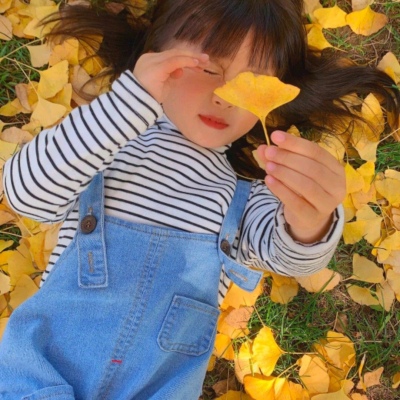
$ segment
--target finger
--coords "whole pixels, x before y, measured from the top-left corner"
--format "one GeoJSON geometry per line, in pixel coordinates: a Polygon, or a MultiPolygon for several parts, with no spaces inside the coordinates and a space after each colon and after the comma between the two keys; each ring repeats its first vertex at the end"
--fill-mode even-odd
{"type": "MultiPolygon", "coordinates": [[[[317,210],[322,213],[329,213],[335,208],[340,200],[336,197],[339,195],[327,192],[322,186],[312,179],[301,174],[301,173],[275,163],[267,162],[266,169],[268,174],[279,181],[288,188],[303,198],[317,210]]],[[[331,185],[335,185],[335,182],[331,182],[331,185]]]]}
{"type": "MultiPolygon", "coordinates": [[[[271,162],[298,172],[314,181],[330,194],[335,195],[338,185],[342,184],[344,185],[345,180],[343,167],[337,162],[337,164],[333,170],[313,159],[308,158],[302,155],[283,149],[281,149],[276,146],[269,146],[265,151],[265,158],[271,162]]],[[[288,175],[287,180],[292,179],[288,175]]]]}
{"type": "Polygon", "coordinates": [[[328,152],[317,144],[303,138],[292,135],[282,131],[274,131],[271,135],[271,140],[280,148],[288,150],[302,155],[308,158],[314,159],[327,167],[332,170],[336,170],[338,161],[328,152]]]}
{"type": "Polygon", "coordinates": [[[290,208],[290,211],[300,219],[306,222],[314,223],[315,217],[317,210],[304,198],[300,196],[277,179],[275,177],[268,175],[265,180],[265,182],[268,188],[286,207],[290,208]]]}

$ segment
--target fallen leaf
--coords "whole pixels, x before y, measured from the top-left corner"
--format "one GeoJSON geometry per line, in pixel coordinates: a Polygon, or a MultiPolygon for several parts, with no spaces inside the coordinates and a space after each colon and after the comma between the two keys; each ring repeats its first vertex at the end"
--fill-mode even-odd
{"type": "Polygon", "coordinates": [[[244,393],[239,391],[235,391],[229,390],[228,392],[219,397],[214,399],[215,400],[253,400],[248,395],[244,393]]]}
{"type": "Polygon", "coordinates": [[[235,352],[232,346],[232,339],[224,334],[218,333],[215,340],[213,353],[216,357],[221,358],[223,358],[227,360],[234,360],[235,358],[235,352]]]}
{"type": "Polygon", "coordinates": [[[295,277],[296,281],[304,288],[309,292],[313,293],[318,292],[323,292],[331,290],[338,285],[342,278],[340,274],[334,271],[325,268],[312,275],[303,277],[295,277]]]}
{"type": "Polygon", "coordinates": [[[361,287],[360,287],[356,285],[347,284],[346,287],[350,296],[352,300],[361,305],[374,306],[379,306],[380,304],[378,300],[373,296],[371,290],[367,288],[361,287]]]}
{"type": "Polygon", "coordinates": [[[400,383],[400,372],[398,372],[393,376],[392,381],[393,382],[392,387],[393,389],[397,389],[399,387],[400,383]]]}
{"type": "Polygon", "coordinates": [[[311,25],[306,25],[307,33],[307,41],[308,47],[312,50],[317,51],[321,51],[327,48],[329,48],[333,46],[328,42],[323,33],[322,28],[319,24],[309,24],[311,25]]]}
{"type": "Polygon", "coordinates": [[[400,64],[396,56],[391,52],[389,52],[385,54],[385,55],[380,61],[377,66],[377,69],[387,73],[396,83],[400,83],[400,64]]]}
{"type": "Polygon", "coordinates": [[[252,293],[244,290],[240,288],[236,285],[232,283],[225,297],[221,306],[222,309],[227,309],[228,307],[239,308],[243,306],[254,306],[257,299],[262,292],[263,284],[263,279],[252,293]]]}
{"type": "Polygon", "coordinates": [[[372,10],[370,6],[368,6],[364,9],[359,11],[355,11],[351,13],[346,16],[346,20],[348,24],[354,33],[366,36],[369,36],[378,31],[382,28],[387,24],[388,20],[387,16],[385,14],[377,13],[372,10]]]}
{"type": "Polygon", "coordinates": [[[330,393],[318,394],[312,397],[312,400],[348,400],[350,399],[349,394],[350,390],[353,388],[354,384],[351,380],[345,380],[343,381],[342,382],[342,386],[338,391],[330,393]]]}
{"type": "Polygon", "coordinates": [[[258,333],[253,343],[252,350],[253,355],[252,358],[253,363],[259,368],[264,375],[270,375],[273,371],[277,362],[281,355],[285,353],[277,344],[273,336],[271,328],[267,327],[263,327],[258,333]]]}
{"type": "Polygon", "coordinates": [[[12,25],[8,18],[2,15],[0,15],[0,40],[8,41],[12,39],[12,25]]]}
{"type": "MultiPolygon", "coordinates": [[[[371,386],[381,385],[380,380],[382,374],[385,367],[381,367],[373,371],[365,373],[363,377],[363,381],[365,385],[366,388],[373,387],[371,386]]],[[[357,386],[357,388],[362,388],[360,384],[360,382],[357,386]]]]}
{"type": "Polygon", "coordinates": [[[6,142],[12,143],[16,144],[21,147],[25,144],[29,142],[33,139],[33,136],[28,132],[24,130],[20,129],[16,127],[12,127],[3,131],[0,135],[0,139],[6,142]]]}
{"type": "Polygon", "coordinates": [[[380,284],[379,284],[376,289],[376,294],[378,298],[378,300],[381,305],[385,310],[385,311],[389,312],[393,303],[395,299],[395,294],[393,290],[388,282],[384,282],[380,284]]]}
{"type": "Polygon", "coordinates": [[[9,303],[10,307],[14,310],[21,304],[36,293],[39,289],[28,275],[22,275],[16,283],[15,288],[10,294],[10,299],[9,303]]]}
{"type": "Polygon", "coordinates": [[[38,94],[41,98],[46,99],[50,98],[54,96],[60,91],[61,91],[68,82],[69,78],[68,61],[65,60],[60,62],[52,67],[43,71],[39,71],[40,75],[40,78],[38,86],[38,94]]]}
{"type": "Polygon", "coordinates": [[[383,269],[379,267],[372,261],[371,261],[365,257],[355,253],[353,256],[353,274],[350,278],[366,282],[375,283],[381,283],[384,279],[383,273],[383,269]]]}
{"type": "Polygon", "coordinates": [[[257,76],[250,72],[244,72],[239,74],[233,79],[227,82],[224,86],[218,88],[213,92],[219,97],[236,106],[244,109],[254,114],[260,119],[263,126],[267,142],[269,145],[269,140],[265,125],[265,121],[267,116],[270,112],[278,107],[291,101],[300,94],[300,89],[292,85],[286,84],[280,81],[277,77],[261,75],[257,76]]]}
{"type": "Polygon", "coordinates": [[[326,7],[315,10],[313,15],[319,24],[325,29],[336,28],[343,27],[347,25],[346,17],[347,13],[340,8],[336,5],[332,7],[326,7]]]}
{"type": "Polygon", "coordinates": [[[27,46],[28,49],[30,54],[31,61],[31,65],[34,67],[39,68],[49,63],[49,61],[51,49],[48,43],[45,43],[45,44],[33,46],[27,46]]]}
{"type": "Polygon", "coordinates": [[[327,393],[329,386],[329,377],[326,365],[318,356],[313,356],[305,355],[300,359],[298,361],[299,366],[300,364],[299,376],[304,385],[307,389],[309,393],[312,397],[316,394],[327,393]]]}
{"type": "Polygon", "coordinates": [[[36,121],[44,128],[50,127],[58,122],[65,114],[67,110],[65,106],[58,104],[53,103],[39,96],[38,98],[38,102],[31,116],[31,121],[36,121]]]}
{"type": "Polygon", "coordinates": [[[230,325],[234,328],[239,329],[246,329],[247,327],[248,322],[254,310],[254,307],[240,307],[242,308],[232,310],[227,316],[225,319],[225,322],[230,325]]]}
{"type": "Polygon", "coordinates": [[[359,11],[364,9],[368,6],[374,3],[374,0],[353,0],[351,1],[352,5],[352,11],[359,11]]]}

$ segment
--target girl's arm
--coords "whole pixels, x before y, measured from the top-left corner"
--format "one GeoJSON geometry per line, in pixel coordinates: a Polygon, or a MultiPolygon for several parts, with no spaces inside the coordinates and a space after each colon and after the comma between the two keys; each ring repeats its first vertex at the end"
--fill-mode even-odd
{"type": "Polygon", "coordinates": [[[297,276],[310,274],[326,266],[333,254],[342,233],[344,216],[341,204],[346,192],[344,168],[333,156],[313,142],[282,132],[275,132],[270,136],[276,146],[260,146],[258,154],[266,164],[267,175],[265,179],[265,185],[260,184],[254,187],[245,214],[239,256],[249,261],[259,260],[260,266],[285,275],[297,276]]]}
{"type": "Polygon", "coordinates": [[[91,103],[75,109],[58,125],[42,132],[10,159],[4,166],[4,188],[9,204],[18,213],[40,221],[54,222],[62,220],[73,206],[77,197],[88,185],[92,177],[109,166],[115,155],[127,142],[146,130],[162,113],[162,107],[141,86],[130,72],[126,71],[113,83],[111,91],[100,96],[91,103]]]}
{"type": "Polygon", "coordinates": [[[74,205],[78,196],[87,186],[96,173],[105,169],[110,165],[118,151],[154,123],[163,113],[161,105],[164,87],[169,78],[179,79],[181,69],[187,67],[195,67],[204,59],[204,55],[172,50],[168,52],[145,54],[138,60],[134,72],[126,71],[113,83],[111,91],[100,96],[90,104],[75,109],[58,125],[42,132],[8,161],[4,167],[4,189],[10,206],[18,213],[40,221],[53,222],[63,220],[74,205]]]}
{"type": "Polygon", "coordinates": [[[344,219],[343,206],[339,206],[333,211],[331,223],[325,235],[312,243],[303,243],[294,239],[289,232],[288,225],[285,219],[283,203],[260,181],[255,181],[253,185],[250,197],[245,210],[240,238],[237,253],[237,259],[242,263],[275,272],[281,275],[292,276],[303,276],[312,274],[327,266],[334,253],[338,242],[342,234],[344,219]]]}

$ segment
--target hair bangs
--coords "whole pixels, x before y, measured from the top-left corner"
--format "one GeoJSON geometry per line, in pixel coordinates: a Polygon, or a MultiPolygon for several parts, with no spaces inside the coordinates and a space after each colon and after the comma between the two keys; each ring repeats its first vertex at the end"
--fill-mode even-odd
{"type": "Polygon", "coordinates": [[[291,69],[291,65],[297,65],[304,57],[306,50],[305,32],[302,26],[301,15],[301,0],[284,0],[279,2],[268,0],[224,0],[216,1],[204,0],[198,2],[196,6],[189,2],[179,8],[177,20],[181,22],[174,36],[178,40],[184,40],[201,45],[202,49],[213,57],[226,58],[234,58],[244,40],[248,34],[252,34],[252,46],[249,66],[261,70],[273,71],[274,75],[284,78],[291,69]],[[287,24],[294,19],[297,24],[287,24]],[[301,27],[293,30],[294,26],[301,27]]]}

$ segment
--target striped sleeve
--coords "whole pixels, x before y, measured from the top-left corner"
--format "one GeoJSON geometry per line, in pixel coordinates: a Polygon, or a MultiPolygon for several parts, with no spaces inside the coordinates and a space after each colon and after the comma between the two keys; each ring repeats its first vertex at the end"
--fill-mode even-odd
{"type": "Polygon", "coordinates": [[[58,125],[42,132],[26,145],[5,164],[3,178],[4,191],[12,208],[18,213],[39,221],[52,222],[63,220],[75,203],[78,195],[85,189],[94,175],[108,167],[117,153],[126,143],[145,131],[162,113],[162,108],[140,85],[129,70],[113,83],[111,91],[100,96],[91,103],[75,109],[58,125]]]}
{"type": "Polygon", "coordinates": [[[341,204],[334,212],[334,217],[330,230],[319,242],[304,244],[294,240],[287,232],[282,203],[270,192],[263,182],[257,181],[253,185],[251,194],[244,213],[240,237],[236,244],[237,252],[237,259],[245,264],[275,272],[281,275],[292,276],[303,276],[310,275],[326,267],[333,255],[342,233],[344,221],[344,213],[341,204]]]}

